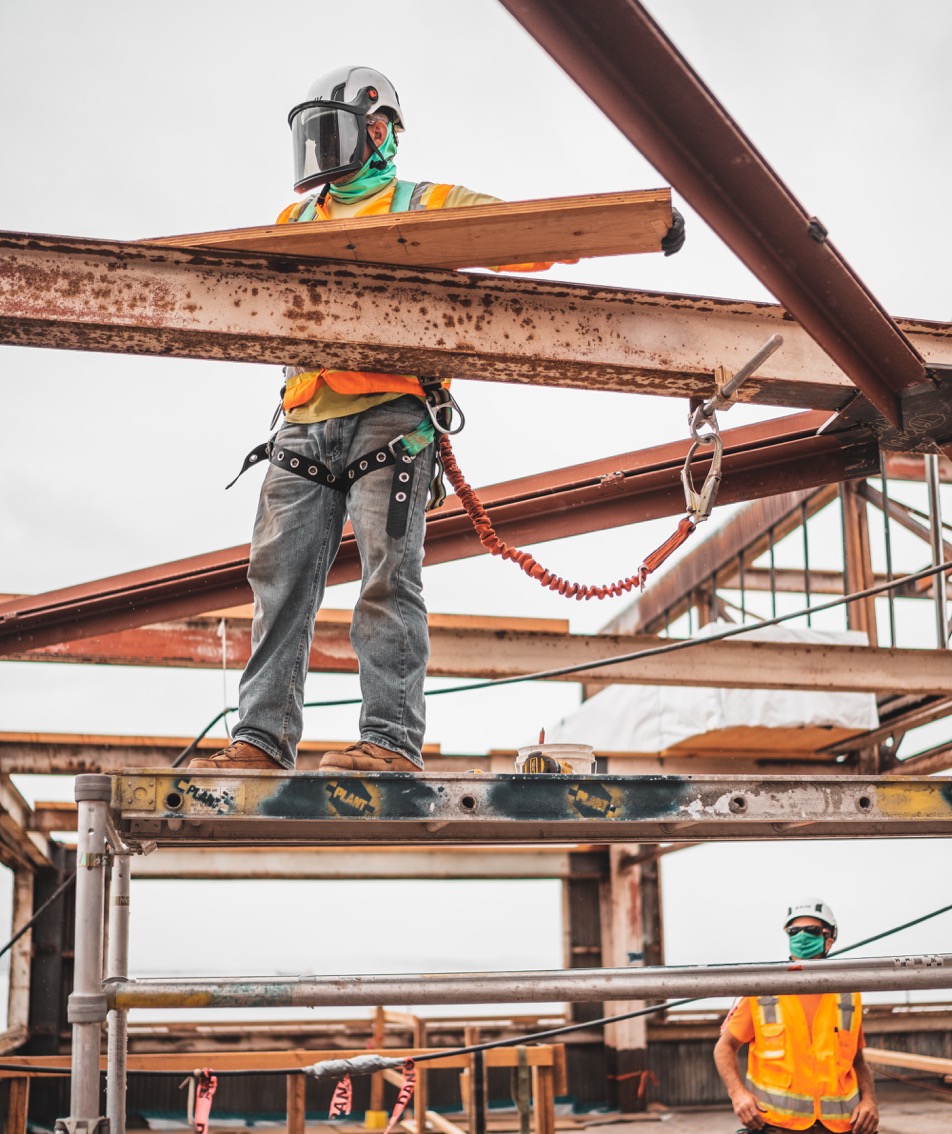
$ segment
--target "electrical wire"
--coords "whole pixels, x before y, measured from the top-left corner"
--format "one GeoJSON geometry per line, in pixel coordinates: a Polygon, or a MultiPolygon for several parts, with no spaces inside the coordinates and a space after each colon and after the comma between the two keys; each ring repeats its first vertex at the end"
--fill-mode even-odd
{"type": "MultiPolygon", "coordinates": [[[[682,639],[624,654],[531,673],[424,691],[424,696],[430,697],[475,691],[532,681],[556,678],[670,653],[700,645],[723,640],[749,632],[751,628],[745,622],[701,638],[682,639]]],[[[858,591],[758,622],[757,628],[775,626],[794,619],[809,616],[878,595],[930,576],[952,571],[952,560],[858,591]]],[[[176,757],[170,766],[178,767],[223,715],[238,709],[229,708],[216,715],[200,734],[176,757]]],[[[303,708],[321,708],[360,704],[360,697],[333,700],[304,702],[303,708]]]]}

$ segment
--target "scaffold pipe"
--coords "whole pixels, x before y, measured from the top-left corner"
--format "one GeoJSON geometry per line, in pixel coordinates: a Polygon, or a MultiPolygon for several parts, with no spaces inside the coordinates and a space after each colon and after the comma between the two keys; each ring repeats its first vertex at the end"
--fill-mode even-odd
{"type": "Polygon", "coordinates": [[[464,1004],[620,1001],[692,996],[697,998],[747,995],[820,993],[835,991],[893,991],[952,988],[952,954],[932,954],[901,957],[707,966],[431,974],[320,976],[193,979],[189,980],[157,978],[113,983],[106,989],[111,1009],[151,1008],[289,1007],[464,1004]]]}

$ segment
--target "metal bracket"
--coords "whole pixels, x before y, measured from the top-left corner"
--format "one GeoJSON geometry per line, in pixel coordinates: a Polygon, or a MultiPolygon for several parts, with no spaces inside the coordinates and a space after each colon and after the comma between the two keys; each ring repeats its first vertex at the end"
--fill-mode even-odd
{"type": "Polygon", "coordinates": [[[69,1023],[74,1024],[105,1022],[108,1012],[108,1003],[105,993],[82,993],[72,992],[68,998],[67,1017],[69,1023]]]}
{"type": "Polygon", "coordinates": [[[69,1118],[56,1120],[54,1128],[55,1134],[110,1134],[110,1123],[108,1118],[104,1117],[90,1119],[80,1119],[69,1118]]]}
{"type": "Polygon", "coordinates": [[[881,448],[892,451],[930,453],[952,442],[952,366],[931,364],[927,368],[927,381],[905,388],[899,396],[901,429],[896,429],[858,392],[841,411],[821,428],[820,433],[835,433],[862,426],[868,427],[876,437],[881,448]]]}

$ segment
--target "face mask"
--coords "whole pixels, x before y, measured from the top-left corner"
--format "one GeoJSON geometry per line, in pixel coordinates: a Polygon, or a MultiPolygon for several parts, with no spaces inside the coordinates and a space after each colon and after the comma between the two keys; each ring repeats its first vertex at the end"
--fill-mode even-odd
{"type": "Polygon", "coordinates": [[[804,932],[792,935],[789,939],[789,948],[791,956],[796,959],[812,959],[824,954],[826,939],[822,936],[813,936],[804,932]]]}
{"type": "Polygon", "coordinates": [[[331,183],[329,187],[330,196],[335,200],[341,202],[350,202],[361,199],[379,191],[396,176],[396,168],[393,159],[397,151],[397,143],[391,122],[388,126],[386,139],[371,155],[354,178],[348,182],[339,184],[331,183]]]}

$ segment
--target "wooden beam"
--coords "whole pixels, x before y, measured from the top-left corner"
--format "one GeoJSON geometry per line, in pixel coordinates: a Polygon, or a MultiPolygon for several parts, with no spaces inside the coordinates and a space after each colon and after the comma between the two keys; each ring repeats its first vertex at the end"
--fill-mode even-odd
{"type": "Polygon", "coordinates": [[[491,204],[469,207],[331,220],[313,224],[270,225],[261,227],[155,238],[142,242],[172,248],[216,248],[359,263],[441,268],[482,267],[661,251],[661,241],[672,225],[671,189],[660,189],[491,204]]]}
{"type": "Polygon", "coordinates": [[[952,1076],[952,1059],[943,1057],[933,1056],[875,1048],[865,1047],[863,1051],[863,1056],[866,1061],[874,1064],[926,1071],[943,1076],[952,1076]]]}

